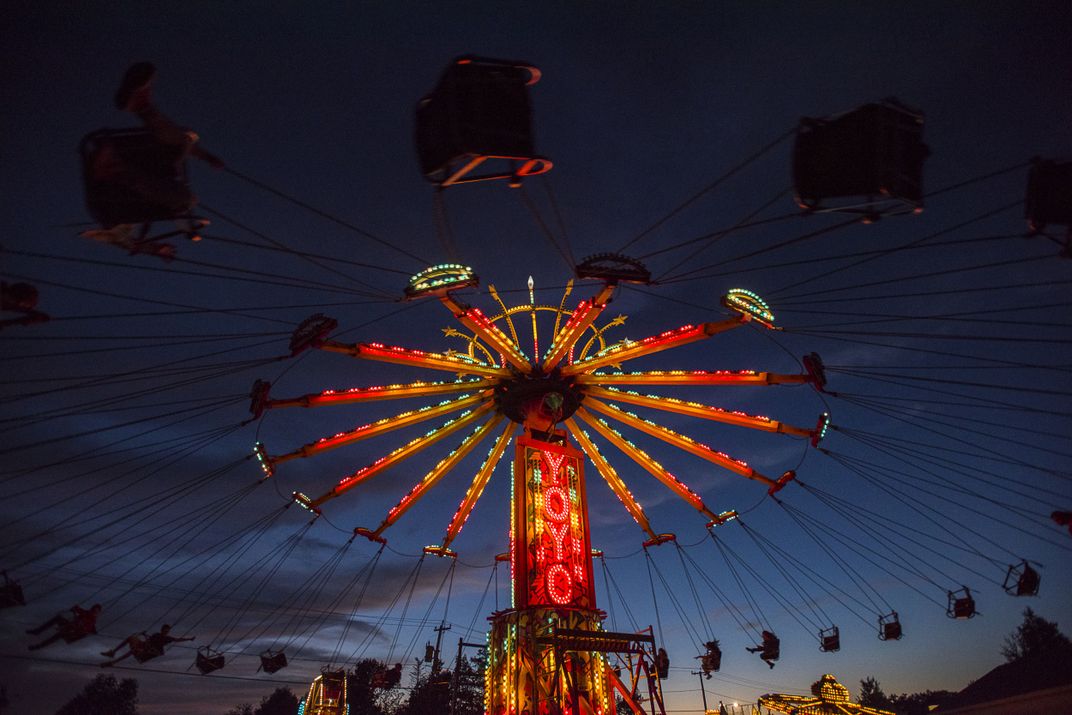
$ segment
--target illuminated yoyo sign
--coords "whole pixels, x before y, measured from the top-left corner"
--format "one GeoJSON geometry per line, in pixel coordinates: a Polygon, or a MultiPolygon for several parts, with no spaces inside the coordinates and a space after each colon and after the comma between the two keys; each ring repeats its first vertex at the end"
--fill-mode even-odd
{"type": "Polygon", "coordinates": [[[518,464],[514,474],[524,482],[515,486],[515,526],[523,531],[514,539],[513,570],[515,577],[515,605],[520,608],[537,606],[591,608],[595,606],[586,511],[584,507],[584,491],[581,455],[569,446],[550,444],[523,436],[519,440],[518,464]]]}
{"type": "Polygon", "coordinates": [[[770,328],[774,327],[774,316],[766,302],[760,296],[753,292],[745,289],[731,289],[722,299],[722,304],[733,311],[743,314],[770,328]]]}
{"type": "Polygon", "coordinates": [[[429,296],[441,296],[452,290],[479,285],[479,277],[473,273],[471,267],[455,264],[439,264],[425,269],[413,276],[404,290],[407,299],[412,299],[429,296]]]}

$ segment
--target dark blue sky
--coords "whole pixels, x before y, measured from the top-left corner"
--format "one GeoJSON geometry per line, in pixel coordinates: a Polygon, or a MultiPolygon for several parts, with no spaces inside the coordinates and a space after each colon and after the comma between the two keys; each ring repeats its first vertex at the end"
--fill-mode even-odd
{"type": "MultiPolygon", "coordinates": [[[[0,564],[26,583],[30,605],[0,613],[4,682],[16,709],[50,713],[96,672],[97,652],[127,634],[164,623],[217,647],[231,617],[242,611],[233,634],[263,633],[217,675],[191,675],[192,647],[136,670],[145,713],[220,713],[281,683],[305,683],[336,644],[348,607],[340,607],[287,670],[255,675],[259,649],[295,639],[299,627],[268,615],[341,546],[354,526],[373,526],[444,452],[434,451],[333,502],[249,609],[244,588],[226,594],[227,577],[201,580],[229,552],[222,539],[278,507],[293,489],[316,493],[401,443],[397,434],[287,466],[211,525],[197,521],[259,475],[251,462],[215,475],[262,438],[273,453],[402,410],[402,403],[275,413],[205,444],[194,433],[237,425],[247,417],[243,396],[258,376],[282,395],[435,376],[320,353],[278,363],[294,325],[317,310],[338,318],[340,340],[375,340],[434,350],[458,347],[440,332],[452,318],[436,303],[397,304],[390,299],[423,264],[228,174],[191,166],[212,239],[179,246],[179,260],[167,265],[75,237],[85,216],[76,146],[94,128],[134,123],[111,106],[115,85],[129,62],[150,59],[158,65],[157,102],[235,169],[432,263],[448,257],[436,235],[432,190],[419,174],[412,138],[412,109],[452,57],[466,53],[528,60],[544,71],[533,91],[538,150],[556,162],[547,182],[531,181],[525,190],[551,225],[556,204],[574,256],[617,250],[714,179],[809,116],[824,116],[892,95],[925,111],[928,192],[1020,164],[1035,155],[1068,159],[1070,147],[1070,13],[1064,3],[823,4],[769,3],[408,3],[190,4],[164,11],[146,4],[9,5],[2,48],[1,277],[35,282],[51,324],[2,331],[3,549],[0,564]],[[105,602],[100,638],[27,656],[23,630],[73,602],[105,602]],[[331,257],[317,266],[297,256],[235,244],[266,242],[243,225],[295,250],[331,257]],[[107,527],[109,508],[133,511],[148,503],[164,508],[107,527]],[[138,380],[77,384],[125,371],[138,380]],[[219,376],[174,369],[219,363],[219,376]],[[88,449],[137,450],[81,459],[88,449]],[[203,404],[216,412],[169,414],[203,404]],[[70,416],[30,420],[52,409],[70,416]]],[[[821,454],[792,439],[646,414],[774,475],[795,467],[806,484],[884,516],[923,546],[905,545],[927,579],[879,570],[828,535],[823,542],[850,565],[842,571],[761,488],[653,441],[636,440],[718,509],[748,510],[743,520],[846,600],[867,582],[903,617],[906,639],[882,644],[866,607],[863,621],[805,578],[807,596],[842,629],[842,652],[819,654],[812,627],[798,623],[749,575],[745,583],[782,639],[783,659],[773,671],[742,649],[753,641],[697,579],[725,659],[709,690],[725,701],[800,690],[828,671],[856,692],[859,679],[874,674],[890,692],[962,687],[1000,662],[999,647],[1027,604],[1069,629],[1069,536],[1047,522],[1049,510],[1070,505],[1068,264],[1044,238],[1021,239],[1025,167],[931,198],[923,215],[896,217],[731,261],[842,220],[837,216],[794,217],[689,249],[662,250],[732,225],[790,188],[790,140],[630,247],[659,276],[697,269],[691,279],[619,292],[605,315],[630,317],[612,336],[635,338],[724,315],[718,296],[741,286],[768,296],[784,333],[742,330],[644,361],[635,368],[750,369],[797,373],[799,356],[816,350],[833,368],[830,387],[844,397],[822,399],[809,387],[694,391],[687,398],[809,426],[828,406],[837,425],[821,454]],[[999,589],[1005,566],[1023,557],[1045,564],[1041,597],[1026,602],[999,589]],[[981,618],[957,623],[944,617],[945,588],[978,589],[981,618]],[[989,213],[994,216],[818,280],[854,252],[897,247],[989,213]]],[[[514,190],[491,184],[448,190],[445,201],[459,256],[514,304],[532,274],[540,302],[557,304],[570,270],[514,190]]],[[[441,602],[418,630],[446,564],[426,563],[401,631],[390,606],[423,545],[438,541],[478,463],[469,459],[396,526],[355,630],[378,633],[365,655],[399,659],[433,636],[441,602]]],[[[591,472],[593,545],[601,548],[639,626],[660,621],[675,669],[667,687],[674,712],[699,710],[694,638],[664,593],[655,615],[637,527],[591,472]]],[[[505,549],[509,475],[503,464],[456,544],[461,557],[446,619],[478,641],[492,595],[479,606],[493,555],[505,549]]],[[[744,609],[744,599],[693,511],[603,444],[659,531],[675,531],[690,557],[744,609]]],[[[743,529],[721,532],[771,588],[811,614],[743,529]]],[[[787,504],[865,544],[868,538],[796,485],[782,492],[787,504]]],[[[651,553],[693,623],[702,623],[676,555],[668,545],[651,553]]],[[[356,541],[315,606],[323,609],[374,552],[356,541]]],[[[305,523],[293,508],[240,561],[245,568],[305,523]]],[[[794,212],[786,193],[763,216],[794,212]]],[[[483,291],[466,299],[490,311],[495,305],[483,291]]],[[[616,629],[631,627],[615,596],[616,629]]],[[[595,291],[578,283],[571,301],[595,291]]],[[[498,606],[509,601],[503,573],[498,606]]],[[[360,649],[352,633],[342,653],[360,649]]]]}

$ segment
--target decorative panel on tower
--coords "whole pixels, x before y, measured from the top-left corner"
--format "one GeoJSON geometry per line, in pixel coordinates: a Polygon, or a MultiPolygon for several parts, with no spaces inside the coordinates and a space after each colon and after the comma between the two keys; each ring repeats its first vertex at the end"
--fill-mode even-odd
{"type": "Polygon", "coordinates": [[[511,568],[514,578],[514,607],[521,608],[540,606],[594,609],[595,605],[583,470],[583,456],[569,445],[548,443],[526,435],[519,439],[514,475],[514,505],[512,517],[511,568]]]}

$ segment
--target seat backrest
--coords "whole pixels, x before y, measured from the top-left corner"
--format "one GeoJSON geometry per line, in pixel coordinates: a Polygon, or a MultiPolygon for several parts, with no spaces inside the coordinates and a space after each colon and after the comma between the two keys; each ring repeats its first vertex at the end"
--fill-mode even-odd
{"type": "Polygon", "coordinates": [[[496,156],[533,157],[532,119],[527,84],[531,76],[529,70],[507,63],[480,62],[460,63],[455,61],[445,70],[434,90],[418,104],[416,118],[416,140],[422,172],[427,176],[437,173],[451,162],[467,154],[496,156]]]}
{"type": "Polygon", "coordinates": [[[80,146],[86,202],[91,216],[102,225],[108,227],[118,224],[165,220],[187,213],[193,207],[194,197],[189,187],[182,147],[161,143],[148,129],[101,129],[84,137],[80,146]]]}

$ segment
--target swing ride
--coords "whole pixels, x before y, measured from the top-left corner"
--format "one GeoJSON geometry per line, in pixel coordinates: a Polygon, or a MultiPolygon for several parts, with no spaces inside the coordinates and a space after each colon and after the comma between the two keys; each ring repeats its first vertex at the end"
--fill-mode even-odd
{"type": "MultiPolygon", "coordinates": [[[[313,348],[352,357],[448,372],[460,377],[451,383],[383,385],[274,399],[260,380],[253,391],[252,413],[297,406],[308,407],[462,393],[457,397],[408,411],[274,455],[260,442],[255,451],[267,477],[274,476],[279,465],[296,458],[306,458],[412,424],[457,415],[345,478],[316,498],[295,492],[296,504],[318,514],[326,503],[363,484],[366,480],[469,426],[478,425],[397,503],[375,528],[357,527],[354,533],[376,541],[489,435],[498,435],[439,544],[425,550],[438,555],[452,555],[450,547],[470,515],[519,425],[524,433],[516,438],[510,548],[513,609],[495,614],[488,637],[487,712],[553,712],[552,703],[572,703],[566,712],[610,712],[613,697],[607,680],[615,673],[603,654],[614,651],[621,634],[602,634],[602,616],[596,608],[584,470],[585,456],[653,544],[668,536],[657,534],[624,482],[578,420],[611,442],[622,454],[689,504],[713,527],[729,518],[712,511],[695,492],[608,422],[605,416],[646,433],[760,485],[773,496],[795,477],[791,471],[773,479],[725,453],[625,410],[609,399],[756,430],[804,437],[818,444],[819,429],[800,428],[770,418],[683,400],[628,392],[617,386],[771,386],[807,383],[810,376],[748,371],[692,371],[622,372],[623,363],[719,335],[754,321],[773,329],[774,316],[759,296],[747,291],[731,290],[725,302],[737,315],[723,321],[684,326],[639,340],[608,343],[604,331],[625,321],[620,317],[596,327],[617,285],[613,279],[569,313],[563,307],[573,286],[570,281],[559,307],[537,306],[530,283],[530,303],[489,315],[454,298],[449,283],[430,286],[429,275],[443,275],[444,266],[414,275],[407,296],[434,295],[470,333],[446,332],[465,340],[465,350],[436,353],[376,343],[346,344],[321,336],[310,343],[313,348]],[[545,352],[540,356],[536,311],[551,311],[555,328],[545,352]],[[514,320],[527,312],[532,318],[532,358],[524,352],[514,320]]],[[[612,685],[635,706],[639,676],[628,686],[615,678],[612,685]]],[[[632,646],[624,653],[654,656],[654,640],[648,650],[632,646]]],[[[662,705],[657,689],[644,696],[662,705]]],[[[636,667],[651,671],[641,657],[636,667]]]]}
{"type": "MultiPolygon", "coordinates": [[[[660,602],[674,609],[708,678],[733,657],[719,646],[724,631],[710,622],[708,592],[752,643],[765,673],[782,657],[782,636],[758,601],[775,602],[803,627],[825,655],[842,651],[842,630],[823,605],[834,602],[865,622],[873,638],[893,643],[905,636],[897,610],[859,574],[861,562],[944,601],[948,618],[967,621],[977,615],[975,590],[914,559],[933,544],[905,539],[889,516],[828,489],[812,465],[825,456],[854,474],[885,469],[827,450],[830,432],[896,450],[832,417],[829,402],[849,397],[836,391],[854,375],[812,352],[792,354],[801,369],[785,372],[720,365],[717,345],[745,333],[776,340],[784,330],[779,305],[748,288],[728,287],[701,322],[670,325],[637,340],[621,335],[628,316],[607,314],[613,300],[660,285],[643,257],[604,251],[577,262],[556,303],[539,302],[535,280],[524,289],[480,292],[482,267],[447,261],[420,270],[395,292],[404,306],[442,305],[456,323],[442,330],[449,349],[344,339],[345,318],[313,313],[281,338],[294,365],[311,356],[344,364],[387,366],[413,377],[356,387],[281,395],[281,379],[257,378],[248,394],[249,422],[294,425],[297,406],[318,426],[329,420],[320,408],[381,409],[379,402],[411,401],[402,411],[303,443],[289,427],[270,438],[259,433],[252,451],[261,470],[256,483],[220,499],[188,526],[207,529],[261,484],[271,484],[287,500],[277,511],[243,526],[205,551],[187,604],[169,605],[168,623],[192,619],[208,602],[240,604],[215,636],[202,639],[191,666],[207,677],[246,655],[259,658],[259,670],[272,675],[307,659],[322,661],[299,707],[298,715],[346,715],[351,691],[344,647],[395,526],[415,510],[441,499],[452,474],[472,475],[459,504],[391,602],[392,609],[407,590],[400,631],[424,562],[444,562],[447,606],[459,557],[455,545],[496,474],[509,470],[508,538],[493,567],[509,568],[509,607],[494,609],[485,630],[484,711],[490,715],[612,715],[620,701],[634,713],[666,713],[670,667],[662,625],[618,630],[611,616],[613,578],[593,536],[591,493],[613,494],[638,528],[657,621],[660,602]],[[390,471],[409,490],[377,520],[346,529],[349,541],[251,625],[243,620],[314,525],[328,522],[345,501],[371,490],[375,478],[390,471]],[[698,514],[703,548],[723,561],[701,565],[675,532],[660,531],[630,487],[643,476],[698,514]],[[770,470],[746,462],[708,433],[734,443],[737,431],[800,444],[814,456],[805,466],[770,470]],[[732,480],[735,498],[753,494],[829,559],[822,569],[802,562],[780,536],[736,502],[723,504],[720,490],[732,480]],[[319,473],[291,491],[291,474],[336,452],[361,455],[359,445],[393,435],[401,443],[330,483],[319,473]],[[749,390],[779,394],[794,417],[766,416],[700,395],[749,390]],[[331,657],[299,655],[346,599],[357,600],[331,657]],[[292,505],[309,520],[281,545],[262,555],[257,543],[292,505]],[[352,542],[366,540],[377,551],[354,575],[341,566],[352,542]],[[676,594],[655,553],[674,553],[682,565],[676,594]],[[756,570],[758,554],[789,588],[775,589],[756,570]],[[819,517],[796,497],[806,493],[827,510],[819,517]],[[686,458],[704,463],[681,477],[675,466],[686,458]],[[799,421],[804,397],[823,406],[799,421]],[[673,362],[687,348],[701,369],[673,362]],[[833,573],[844,577],[858,594],[831,585],[833,573]],[[597,601],[598,563],[608,594],[597,601]],[[699,616],[683,615],[691,596],[699,616]],[[408,466],[430,464],[410,479],[408,466]],[[426,381],[427,370],[450,378],[426,381]]],[[[534,147],[528,90],[541,75],[528,63],[464,56],[454,61],[416,111],[420,172],[439,191],[476,182],[503,180],[516,190],[553,167],[534,147]]],[[[923,114],[893,99],[829,117],[801,120],[793,153],[794,195],[809,219],[831,213],[863,222],[919,213],[923,206],[923,114]]],[[[191,231],[151,235],[154,222],[188,219],[195,202],[181,157],[164,152],[147,130],[101,130],[83,142],[87,205],[103,231],[124,223],[142,227],[128,250],[166,256],[159,240],[191,231]],[[177,201],[167,204],[107,180],[107,162],[165,179],[177,201]]],[[[1038,160],[1032,166],[1025,209],[1032,232],[1072,221],[1055,206],[1072,181],[1066,165],[1038,160]]],[[[1041,564],[1017,554],[997,560],[944,529],[941,537],[925,537],[982,558],[1005,575],[995,583],[1010,596],[1037,596],[1041,564]]],[[[174,587],[180,578],[195,578],[178,536],[159,537],[153,524],[133,531],[133,538],[163,538],[149,571],[127,590],[174,587]]],[[[828,675],[807,696],[768,696],[760,703],[785,712],[879,712],[848,703],[848,691],[828,675]]],[[[15,580],[18,571],[48,552],[11,565],[0,588],[0,607],[13,610],[33,603],[34,593],[15,580]]],[[[402,662],[374,672],[370,688],[381,693],[399,686],[402,662]]],[[[943,465],[900,453],[918,475],[943,465]]],[[[430,660],[439,682],[453,689],[450,674],[439,673],[439,642],[430,660]]],[[[33,540],[23,537],[2,553],[10,560],[33,540]]],[[[111,547],[107,541],[76,558],[98,557],[111,547]]],[[[861,397],[852,406],[890,410],[861,397]]]]}

